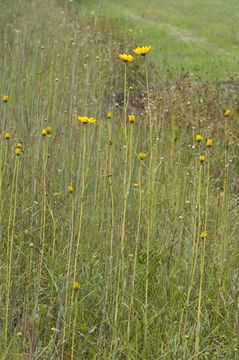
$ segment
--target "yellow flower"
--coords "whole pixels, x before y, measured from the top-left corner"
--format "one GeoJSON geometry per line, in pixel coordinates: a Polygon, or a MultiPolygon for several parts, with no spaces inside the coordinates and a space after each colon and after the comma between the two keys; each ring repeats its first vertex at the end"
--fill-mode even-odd
{"type": "Polygon", "coordinates": [[[18,148],[15,149],[15,153],[18,157],[20,154],[20,149],[18,148]]]}
{"type": "Polygon", "coordinates": [[[119,59],[120,58],[125,62],[130,62],[134,60],[135,59],[132,55],[124,53],[125,54],[118,54],[119,59]]]}
{"type": "Polygon", "coordinates": [[[139,55],[141,55],[145,56],[147,54],[151,47],[151,45],[149,46],[137,47],[137,48],[133,50],[133,52],[139,55]]]}
{"type": "Polygon", "coordinates": [[[130,85],[129,90],[133,90],[133,86],[131,86],[130,85]]]}
{"type": "Polygon", "coordinates": [[[227,117],[231,115],[232,111],[229,109],[225,112],[225,116],[227,116],[227,117]]]}
{"type": "Polygon", "coordinates": [[[99,56],[96,56],[96,60],[98,61],[100,59],[99,56]]]}
{"type": "Polygon", "coordinates": [[[5,135],[5,139],[9,140],[10,136],[10,133],[8,131],[5,135]]]}
{"type": "Polygon", "coordinates": [[[118,107],[119,107],[119,104],[116,102],[115,106],[118,107]]]}
{"type": "Polygon", "coordinates": [[[72,186],[68,186],[68,192],[72,193],[73,191],[73,187],[72,186]]]}
{"type": "Polygon", "coordinates": [[[8,96],[6,95],[3,96],[3,101],[6,102],[8,102],[8,96]]]}
{"type": "Polygon", "coordinates": [[[135,119],[135,116],[133,115],[129,115],[129,121],[130,123],[134,123],[135,119]]]}
{"type": "Polygon", "coordinates": [[[146,156],[146,154],[144,153],[139,153],[139,157],[142,161],[146,156]]]}
{"type": "Polygon", "coordinates": [[[90,123],[94,123],[96,120],[93,118],[89,118],[86,116],[83,117],[79,116],[78,115],[78,120],[85,124],[90,123]]]}
{"type": "Polygon", "coordinates": [[[137,183],[133,183],[134,188],[135,187],[138,187],[140,185],[137,183]]]}
{"type": "Polygon", "coordinates": [[[78,282],[74,282],[73,285],[73,290],[78,290],[79,288],[79,283],[78,282]]]}
{"type": "Polygon", "coordinates": [[[46,132],[47,134],[51,134],[51,127],[49,126],[47,127],[46,128],[46,132]]]}
{"type": "Polygon", "coordinates": [[[46,129],[43,129],[42,131],[42,135],[45,136],[46,136],[46,129]]]}
{"type": "Polygon", "coordinates": [[[208,139],[207,141],[207,145],[208,147],[212,147],[212,139],[208,139]]]}
{"type": "Polygon", "coordinates": [[[112,115],[112,113],[110,112],[108,113],[107,114],[107,118],[110,119],[111,119],[112,115]]]}
{"type": "Polygon", "coordinates": [[[204,155],[200,155],[199,160],[202,162],[200,163],[204,162],[205,158],[205,156],[204,155]]]}
{"type": "Polygon", "coordinates": [[[87,60],[89,58],[89,54],[87,54],[86,56],[87,60]]]}
{"type": "Polygon", "coordinates": [[[207,234],[204,232],[201,233],[201,237],[202,239],[206,238],[207,234]]]}
{"type": "Polygon", "coordinates": [[[201,135],[196,135],[196,140],[197,142],[201,142],[201,135]]]}
{"type": "Polygon", "coordinates": [[[45,48],[43,44],[41,47],[41,49],[44,49],[45,48]]]}
{"type": "Polygon", "coordinates": [[[21,149],[20,148],[22,147],[22,143],[20,142],[17,143],[17,148],[21,149]]]}

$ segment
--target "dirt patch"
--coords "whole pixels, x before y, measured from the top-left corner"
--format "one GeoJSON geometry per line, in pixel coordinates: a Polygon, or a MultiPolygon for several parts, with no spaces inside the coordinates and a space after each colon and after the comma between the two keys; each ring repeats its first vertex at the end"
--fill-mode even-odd
{"type": "Polygon", "coordinates": [[[173,35],[178,37],[182,40],[186,42],[201,42],[204,40],[200,38],[195,36],[198,32],[199,31],[193,30],[188,30],[186,31],[173,31],[172,33],[173,35]]]}

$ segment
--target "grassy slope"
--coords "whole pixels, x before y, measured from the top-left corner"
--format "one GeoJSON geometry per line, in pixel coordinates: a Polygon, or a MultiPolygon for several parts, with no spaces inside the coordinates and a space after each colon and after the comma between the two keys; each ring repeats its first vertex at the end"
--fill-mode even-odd
{"type": "MultiPolygon", "coordinates": [[[[182,77],[170,86],[153,88],[151,80],[152,138],[150,132],[146,96],[138,93],[146,93],[145,74],[142,56],[127,66],[128,84],[135,88],[129,91],[129,113],[133,112],[136,118],[135,124],[124,123],[122,106],[116,107],[114,103],[122,101],[124,65],[117,57],[119,49],[133,47],[131,39],[120,42],[111,31],[101,33],[101,26],[94,32],[94,23],[77,14],[67,1],[43,0],[12,2],[2,0],[0,16],[0,68],[2,72],[0,79],[0,133],[3,146],[0,151],[2,188],[0,192],[0,241],[1,245],[0,268],[0,360],[38,359],[53,360],[71,359],[72,350],[75,359],[106,360],[196,359],[196,328],[200,308],[199,360],[236,360],[238,356],[238,193],[238,146],[239,142],[238,113],[239,106],[237,93],[230,92],[221,85],[194,83],[190,77],[182,77]],[[204,270],[201,277],[203,248],[200,233],[206,229],[207,234],[204,270]],[[76,116],[86,114],[96,118],[95,124],[82,125],[76,116]],[[23,142],[21,155],[16,158],[14,150],[19,139],[23,142]],[[42,128],[52,126],[52,137],[42,137],[42,128]],[[233,109],[233,115],[224,122],[224,113],[228,106],[233,109]],[[74,279],[80,283],[79,292],[74,293],[72,287],[74,279]],[[202,302],[199,308],[199,291],[200,277],[202,281],[202,302]],[[213,138],[213,147],[209,150],[206,146],[207,137],[213,138]],[[202,144],[195,143],[195,133],[202,134],[202,144]],[[148,154],[142,162],[137,155],[140,151],[148,154]],[[201,153],[207,156],[202,166],[198,158],[201,153]],[[9,102],[4,104],[1,97],[5,94],[9,95],[9,102]],[[111,121],[105,117],[109,109],[112,113],[111,121]],[[11,135],[9,140],[3,139],[7,130],[11,135]],[[74,193],[68,193],[68,185],[73,185],[74,193]],[[16,181],[16,165],[19,164],[19,177],[16,181]],[[149,179],[150,158],[152,162],[152,171],[149,179]],[[76,316],[75,328],[72,320],[76,316]]],[[[150,79],[158,78],[151,66],[150,79]]],[[[151,51],[147,56],[148,61],[153,57],[151,51]]]]}
{"type": "MultiPolygon", "coordinates": [[[[228,80],[230,77],[237,78],[238,66],[238,55],[239,31],[237,26],[239,18],[239,3],[234,0],[225,1],[219,0],[180,0],[176,1],[172,0],[167,1],[157,0],[134,0],[130,1],[122,0],[115,2],[108,0],[101,0],[100,16],[103,22],[113,24],[126,35],[131,27],[133,30],[132,35],[135,40],[135,45],[142,43],[153,44],[152,53],[157,62],[164,67],[166,66],[177,70],[182,67],[204,78],[224,80],[228,80]],[[142,41],[138,41],[141,37],[142,41]]],[[[80,2],[81,9],[94,14],[97,6],[97,0],[88,2],[84,0],[80,2]]]]}

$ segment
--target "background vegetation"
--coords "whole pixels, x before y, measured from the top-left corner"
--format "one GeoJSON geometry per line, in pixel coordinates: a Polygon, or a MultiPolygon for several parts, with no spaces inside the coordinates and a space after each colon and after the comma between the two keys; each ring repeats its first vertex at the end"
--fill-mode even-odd
{"type": "Polygon", "coordinates": [[[234,0],[223,1],[219,0],[177,0],[170,0],[166,1],[158,0],[134,0],[130,1],[122,0],[117,2],[108,0],[102,0],[98,9],[98,0],[79,1],[81,13],[88,17],[93,17],[98,13],[100,18],[110,29],[115,28],[126,36],[132,38],[137,46],[138,42],[149,41],[153,45],[152,54],[154,60],[162,68],[172,70],[172,77],[176,77],[181,73],[182,68],[191,73],[196,80],[198,77],[212,81],[218,80],[227,82],[238,81],[238,61],[239,53],[238,49],[239,35],[238,31],[239,11],[239,3],[234,0]]]}
{"type": "Polygon", "coordinates": [[[105,1],[98,10],[95,2],[33,1],[23,0],[19,2],[2,0],[0,16],[0,70],[0,123],[1,127],[0,164],[0,237],[1,245],[0,268],[0,337],[1,359],[213,359],[230,360],[238,358],[238,262],[238,193],[238,136],[238,98],[235,71],[236,37],[230,38],[229,22],[232,29],[238,3],[230,1],[220,7],[220,0],[204,4],[201,0],[190,12],[192,1],[169,2],[155,6],[156,1],[131,3],[121,2],[117,5],[105,1]],[[118,53],[131,52],[137,46],[153,44],[146,57],[136,56],[136,60],[126,64],[118,57],[118,53]],[[201,37],[203,41],[184,41],[173,32],[191,31],[195,26],[197,33],[189,36],[201,37]],[[78,120],[78,116],[94,117],[97,121],[84,125],[78,120]],[[206,14],[214,2],[214,15],[207,22],[206,14]],[[134,124],[129,122],[128,115],[135,115],[134,124]],[[231,116],[225,117],[226,109],[232,109],[231,116]],[[175,54],[184,53],[182,63],[175,54]],[[231,6],[230,21],[225,11],[231,6]],[[142,20],[133,22],[132,13],[142,20]],[[207,139],[212,139],[212,147],[207,147],[207,139]],[[196,135],[201,135],[201,142],[196,142],[196,135]],[[142,161],[139,153],[147,154],[142,161]],[[214,32],[216,22],[221,25],[214,32]],[[206,157],[200,162],[200,154],[206,157]],[[44,136],[43,129],[49,132],[44,136]]]}

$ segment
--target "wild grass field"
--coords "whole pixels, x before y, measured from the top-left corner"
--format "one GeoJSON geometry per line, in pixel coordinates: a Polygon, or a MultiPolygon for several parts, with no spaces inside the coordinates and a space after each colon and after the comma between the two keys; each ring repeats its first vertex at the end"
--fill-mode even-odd
{"type": "MultiPolygon", "coordinates": [[[[237,83],[232,78],[229,85],[203,76],[205,60],[195,79],[189,65],[179,71],[160,64],[156,54],[163,51],[155,40],[157,33],[145,22],[145,32],[123,31],[121,25],[124,18],[128,30],[128,18],[123,11],[118,11],[117,20],[106,13],[102,23],[102,8],[93,2],[56,0],[15,1],[2,0],[0,15],[0,210],[0,321],[0,360],[77,360],[86,359],[152,360],[237,360],[239,352],[239,268],[238,218],[239,206],[239,163],[238,156],[239,134],[239,107],[237,83]],[[136,47],[151,46],[144,56],[134,53],[136,47]],[[133,57],[118,57],[125,52],[133,57]]],[[[185,7],[172,3],[173,16],[179,20],[187,6],[194,2],[179,0],[185,7]]],[[[129,3],[128,10],[140,15],[144,1],[129,3]]],[[[221,56],[221,71],[228,72],[227,64],[221,56]]],[[[221,32],[227,34],[226,23],[221,22],[221,32]]],[[[110,12],[113,5],[106,2],[102,4],[110,12]]],[[[155,13],[150,6],[157,2],[150,1],[147,12],[155,13]]],[[[125,9],[126,2],[122,0],[117,6],[125,9]]],[[[211,38],[216,37],[211,23],[211,38]]],[[[230,1],[233,10],[238,3],[230,1]]],[[[231,18],[237,17],[236,12],[232,11],[231,18]]],[[[196,2],[207,7],[206,2],[196,2]]]]}

